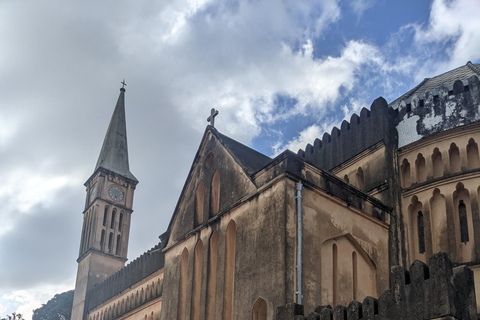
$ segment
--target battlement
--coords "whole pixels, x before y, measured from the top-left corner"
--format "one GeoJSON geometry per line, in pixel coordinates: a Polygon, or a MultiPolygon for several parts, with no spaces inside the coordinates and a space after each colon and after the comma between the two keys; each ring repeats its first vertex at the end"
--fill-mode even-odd
{"type": "Polygon", "coordinates": [[[315,139],[313,145],[309,144],[305,147],[305,151],[301,149],[296,153],[307,161],[323,169],[329,170],[351,158],[382,140],[391,139],[392,134],[394,127],[394,120],[396,116],[396,111],[389,107],[384,98],[378,97],[372,104],[370,110],[363,108],[360,113],[360,116],[353,114],[348,123],[345,119],[339,128],[334,126],[330,134],[324,133],[322,139],[315,139]]]}
{"type": "Polygon", "coordinates": [[[399,138],[398,143],[399,148],[433,134],[448,130],[480,120],[480,82],[478,76],[473,76],[466,80],[457,80],[450,86],[443,86],[420,95],[414,95],[396,103],[398,113],[396,123],[399,138]]]}
{"type": "Polygon", "coordinates": [[[378,300],[371,297],[366,297],[363,302],[351,301],[347,307],[339,305],[333,309],[329,306],[319,306],[305,318],[303,306],[295,304],[288,304],[277,308],[277,320],[325,319],[334,320],[352,320],[369,319],[382,320],[393,319],[397,320],[418,319],[477,319],[473,271],[464,265],[454,268],[446,253],[440,252],[430,257],[428,265],[418,260],[413,263],[408,271],[398,266],[392,267],[390,276],[391,288],[382,293],[378,300]]]}
{"type": "Polygon", "coordinates": [[[395,143],[395,139],[398,133],[398,148],[433,134],[480,120],[480,82],[478,76],[473,76],[466,80],[457,80],[450,87],[443,86],[420,95],[414,95],[395,102],[392,109],[382,97],[377,98],[372,104],[370,110],[363,108],[359,115],[353,114],[348,123],[345,119],[341,124],[340,128],[334,127],[330,133],[324,133],[322,139],[316,138],[313,144],[307,144],[305,150],[299,149],[297,154],[306,160],[324,169],[329,170],[351,158],[382,140],[387,144],[395,143]]]}
{"type": "Polygon", "coordinates": [[[87,292],[86,305],[86,310],[89,311],[110,299],[143,279],[164,267],[164,261],[165,257],[160,243],[140,256],[121,269],[116,272],[102,282],[96,285],[87,292]]]}

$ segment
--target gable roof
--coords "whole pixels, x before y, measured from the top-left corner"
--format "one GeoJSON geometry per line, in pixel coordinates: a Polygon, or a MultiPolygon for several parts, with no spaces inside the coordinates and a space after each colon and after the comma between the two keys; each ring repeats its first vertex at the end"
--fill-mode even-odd
{"type": "Polygon", "coordinates": [[[412,97],[414,95],[420,95],[425,94],[425,92],[434,90],[444,86],[448,87],[453,85],[456,80],[466,81],[472,76],[477,75],[475,76],[480,77],[480,64],[474,64],[469,61],[466,65],[462,66],[439,75],[432,78],[426,78],[421,82],[417,86],[401,96],[389,104],[391,107],[395,107],[396,104],[402,100],[412,97]]]}
{"type": "Polygon", "coordinates": [[[220,133],[213,127],[208,126],[211,131],[219,140],[222,144],[232,155],[235,159],[243,168],[245,172],[249,175],[251,175],[266,166],[266,165],[273,160],[271,158],[260,153],[255,150],[220,133]]]}

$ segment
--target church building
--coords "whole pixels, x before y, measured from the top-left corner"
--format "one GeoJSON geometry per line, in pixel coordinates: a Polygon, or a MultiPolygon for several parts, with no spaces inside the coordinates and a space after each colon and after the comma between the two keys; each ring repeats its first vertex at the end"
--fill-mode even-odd
{"type": "Polygon", "coordinates": [[[348,305],[351,300],[363,301],[367,297],[377,298],[391,287],[390,269],[394,266],[407,267],[417,259],[427,264],[433,254],[440,251],[447,252],[454,266],[467,265],[474,271],[478,304],[480,297],[480,162],[478,144],[480,140],[480,64],[468,64],[432,78],[427,78],[414,88],[389,104],[381,97],[340,125],[295,153],[287,150],[272,159],[220,133],[213,125],[217,113],[213,110],[170,222],[157,245],[126,265],[129,234],[134,192],[138,181],[129,169],[125,116],[125,88],[121,89],[94,172],[86,182],[86,196],[72,316],[72,320],[275,320],[278,306],[294,302],[302,305],[309,313],[321,305],[348,305]]]}

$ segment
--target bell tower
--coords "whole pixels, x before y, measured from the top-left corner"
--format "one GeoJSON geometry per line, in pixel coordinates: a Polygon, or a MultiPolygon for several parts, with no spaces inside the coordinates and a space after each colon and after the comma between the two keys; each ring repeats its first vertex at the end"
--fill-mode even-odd
{"type": "Polygon", "coordinates": [[[125,82],[120,90],[120,94],[107,131],[94,172],[84,184],[87,192],[83,217],[83,225],[79,253],[77,274],[72,313],[72,320],[82,320],[88,311],[85,307],[87,291],[97,284],[101,282],[125,265],[127,258],[128,243],[134,193],[135,188],[138,182],[129,169],[125,113],[125,82]]]}

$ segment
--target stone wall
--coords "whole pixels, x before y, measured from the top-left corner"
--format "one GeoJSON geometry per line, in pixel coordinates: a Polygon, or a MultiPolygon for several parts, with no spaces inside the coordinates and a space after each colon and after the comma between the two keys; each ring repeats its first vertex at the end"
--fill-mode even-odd
{"type": "Polygon", "coordinates": [[[362,303],[355,301],[350,302],[348,307],[338,305],[333,309],[329,306],[319,306],[305,318],[303,305],[289,304],[277,308],[276,320],[311,320],[316,319],[327,320],[348,320],[373,319],[377,320],[438,319],[460,319],[464,320],[477,319],[476,304],[473,274],[472,270],[465,266],[461,266],[454,268],[446,253],[440,252],[431,257],[428,265],[417,260],[411,266],[409,271],[397,266],[391,268],[391,288],[380,295],[379,300],[368,296],[362,303]]]}
{"type": "Polygon", "coordinates": [[[89,311],[110,299],[136,283],[142,280],[159,269],[163,268],[165,260],[165,257],[160,244],[158,244],[150,250],[146,252],[123,268],[119,270],[111,276],[101,283],[95,286],[87,292],[86,301],[86,310],[89,311]]]}

